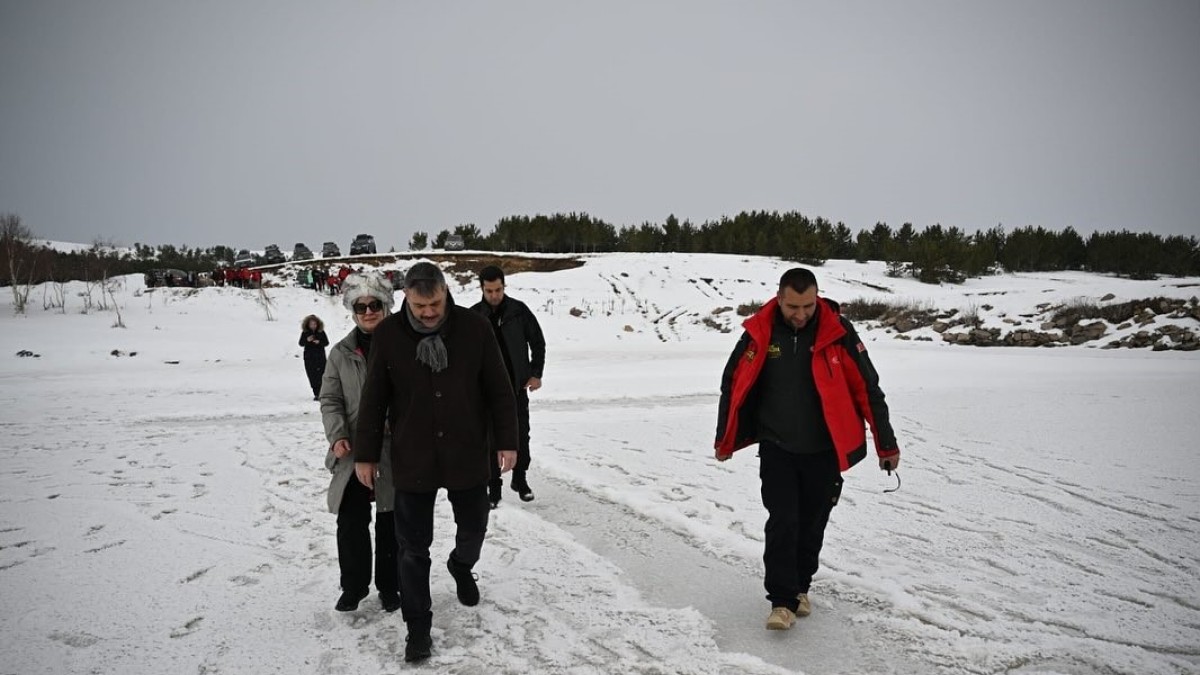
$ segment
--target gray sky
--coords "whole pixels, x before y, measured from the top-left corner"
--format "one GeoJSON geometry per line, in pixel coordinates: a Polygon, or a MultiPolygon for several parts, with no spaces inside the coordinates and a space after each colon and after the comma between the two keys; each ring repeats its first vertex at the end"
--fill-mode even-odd
{"type": "Polygon", "coordinates": [[[578,210],[620,225],[663,221],[669,213],[696,223],[751,209],[796,210],[861,229],[876,223],[1014,228],[1028,225],[1200,235],[1200,1],[1067,0],[776,2],[651,1],[361,2],[298,0],[0,0],[0,212],[16,212],[38,237],[68,241],[249,247],[335,240],[344,250],[358,231],[374,234],[382,250],[405,247],[412,233],[475,223],[485,234],[504,216],[578,210]]]}

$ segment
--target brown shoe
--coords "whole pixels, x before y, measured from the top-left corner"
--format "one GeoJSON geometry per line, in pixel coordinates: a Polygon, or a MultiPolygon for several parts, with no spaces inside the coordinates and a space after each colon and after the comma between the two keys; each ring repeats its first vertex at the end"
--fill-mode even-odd
{"type": "Polygon", "coordinates": [[[786,630],[790,629],[795,619],[795,614],[786,607],[781,606],[773,608],[766,623],[767,630],[786,630]]]}
{"type": "Polygon", "coordinates": [[[812,611],[811,605],[807,593],[801,593],[797,595],[798,605],[796,613],[795,611],[796,616],[802,617],[806,617],[810,615],[812,611]]]}

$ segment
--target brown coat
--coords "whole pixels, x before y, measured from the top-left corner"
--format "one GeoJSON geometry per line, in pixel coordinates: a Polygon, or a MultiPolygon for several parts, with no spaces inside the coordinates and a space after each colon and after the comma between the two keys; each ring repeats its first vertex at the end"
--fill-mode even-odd
{"type": "Polygon", "coordinates": [[[424,337],[411,327],[404,304],[376,328],[365,376],[353,445],[356,462],[379,462],[383,448],[385,420],[390,421],[392,466],[395,489],[406,492],[432,492],[440,488],[459,490],[481,486],[488,482],[492,458],[489,453],[488,432],[492,428],[499,449],[517,450],[516,400],[494,332],[486,319],[468,309],[459,307],[447,298],[447,319],[440,332],[448,354],[448,367],[437,374],[416,359],[416,344],[424,337]]]}

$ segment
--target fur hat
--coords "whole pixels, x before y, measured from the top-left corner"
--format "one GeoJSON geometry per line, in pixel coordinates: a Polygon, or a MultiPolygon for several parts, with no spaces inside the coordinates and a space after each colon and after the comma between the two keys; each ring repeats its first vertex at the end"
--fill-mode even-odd
{"type": "Polygon", "coordinates": [[[352,307],[354,303],[366,296],[370,296],[382,302],[386,311],[390,313],[394,303],[394,296],[391,282],[380,272],[372,272],[352,273],[346,277],[342,285],[343,303],[346,309],[353,311],[352,307]]]}

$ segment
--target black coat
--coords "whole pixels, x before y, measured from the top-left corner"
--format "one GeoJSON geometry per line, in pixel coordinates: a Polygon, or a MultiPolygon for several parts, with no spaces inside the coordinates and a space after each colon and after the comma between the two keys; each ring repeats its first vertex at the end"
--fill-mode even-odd
{"type": "Polygon", "coordinates": [[[498,449],[518,450],[515,398],[495,336],[487,321],[470,310],[457,306],[447,297],[447,318],[440,332],[448,354],[448,367],[437,374],[416,359],[417,342],[426,337],[411,327],[404,304],[376,328],[366,370],[353,446],[356,462],[378,462],[382,452],[385,422],[390,422],[393,477],[398,492],[431,492],[441,488],[460,490],[487,484],[493,459],[488,448],[488,428],[494,429],[498,449]]]}
{"type": "MultiPolygon", "coordinates": [[[[506,350],[512,369],[511,376],[516,387],[523,387],[530,377],[542,378],[545,361],[545,339],[539,323],[526,304],[507,295],[500,307],[500,330],[502,337],[502,348],[506,350]]],[[[493,308],[485,301],[480,301],[471,308],[490,320],[493,308]]]]}
{"type": "Polygon", "coordinates": [[[329,340],[325,332],[319,329],[314,331],[306,329],[302,333],[299,340],[299,346],[304,347],[304,358],[306,362],[310,361],[324,363],[326,360],[326,354],[325,349],[329,344],[329,340]],[[309,337],[315,337],[315,341],[309,341],[309,337]]]}

